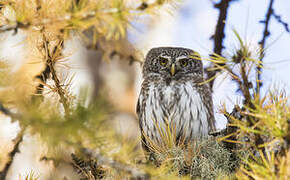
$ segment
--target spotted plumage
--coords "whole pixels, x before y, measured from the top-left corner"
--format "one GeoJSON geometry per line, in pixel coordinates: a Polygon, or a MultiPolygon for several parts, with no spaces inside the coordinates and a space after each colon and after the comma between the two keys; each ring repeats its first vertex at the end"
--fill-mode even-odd
{"type": "Polygon", "coordinates": [[[170,123],[171,130],[175,131],[177,143],[181,138],[187,142],[196,137],[207,136],[209,132],[215,130],[215,121],[213,113],[212,96],[208,85],[204,83],[203,70],[202,62],[195,52],[189,49],[170,47],[161,47],[151,49],[147,55],[143,67],[143,78],[144,78],[137,104],[137,112],[141,132],[143,148],[149,152],[149,145],[148,141],[152,141],[157,144],[162,142],[159,129],[165,129],[170,123]]]}

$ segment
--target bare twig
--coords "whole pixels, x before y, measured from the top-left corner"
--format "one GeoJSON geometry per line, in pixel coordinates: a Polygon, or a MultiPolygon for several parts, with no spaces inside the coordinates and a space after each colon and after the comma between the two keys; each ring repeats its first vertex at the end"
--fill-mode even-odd
{"type": "Polygon", "coordinates": [[[158,1],[155,1],[151,3],[145,2],[145,1],[140,4],[136,9],[139,10],[143,11],[146,10],[150,8],[157,7],[167,3],[166,1],[162,1],[156,0],[158,1]]]}
{"type": "Polygon", "coordinates": [[[132,175],[132,177],[131,179],[139,180],[140,179],[145,180],[150,178],[150,175],[139,170],[133,167],[131,167],[125,164],[123,164],[119,162],[113,160],[101,155],[102,154],[97,153],[92,150],[85,148],[83,148],[82,151],[85,154],[90,157],[95,158],[98,163],[99,164],[106,165],[111,167],[117,170],[126,172],[132,175]]]}
{"type": "MultiPolygon", "coordinates": [[[[226,22],[227,14],[230,3],[230,2],[234,0],[222,0],[218,3],[213,5],[215,6],[215,8],[219,9],[219,14],[218,21],[216,27],[215,34],[213,35],[214,45],[214,53],[220,55],[221,55],[223,47],[223,40],[225,37],[225,33],[224,33],[226,22]]],[[[207,76],[208,74],[208,79],[210,79],[216,75],[220,70],[221,69],[217,69],[214,71],[210,71],[206,70],[207,76]]],[[[214,81],[213,79],[210,83],[209,82],[211,88],[213,87],[214,81]]],[[[225,64],[220,64],[218,65],[222,66],[225,64]]]]}
{"type": "Polygon", "coordinates": [[[0,33],[8,31],[14,30],[14,34],[15,34],[17,33],[19,28],[25,29],[29,27],[30,25],[29,23],[25,24],[18,22],[17,22],[13,24],[9,24],[0,26],[0,33]]]}
{"type": "Polygon", "coordinates": [[[271,11],[273,11],[272,14],[274,17],[279,23],[283,25],[286,31],[286,32],[290,33],[289,24],[282,20],[281,16],[275,13],[274,9],[271,11]]]}
{"type": "Polygon", "coordinates": [[[15,24],[9,24],[1,26],[0,27],[0,32],[4,32],[17,29],[18,28],[17,23],[15,24]]]}
{"type": "Polygon", "coordinates": [[[0,101],[0,112],[1,112],[5,115],[11,117],[12,119],[16,119],[20,117],[20,115],[16,113],[11,112],[10,110],[3,106],[3,105],[0,101]]]}
{"type": "Polygon", "coordinates": [[[5,108],[2,104],[1,102],[0,104],[0,111],[6,115],[9,116],[13,116],[13,115],[12,111],[11,113],[9,109],[5,108]]]}
{"type": "Polygon", "coordinates": [[[256,78],[257,76],[256,85],[256,94],[259,95],[260,93],[260,87],[262,86],[261,77],[262,70],[263,66],[262,62],[265,55],[265,54],[264,50],[267,37],[271,34],[270,33],[268,29],[269,28],[269,24],[271,17],[271,16],[273,13],[273,6],[274,0],[270,0],[270,1],[267,12],[265,18],[265,20],[259,22],[266,24],[265,25],[262,39],[259,43],[260,47],[261,47],[260,54],[260,59],[259,59],[261,63],[260,66],[257,66],[256,71],[256,78]]]}
{"type": "Polygon", "coordinates": [[[7,176],[9,170],[12,164],[16,154],[17,154],[18,151],[19,153],[19,146],[23,139],[23,130],[21,130],[21,131],[13,141],[15,142],[15,144],[11,152],[8,154],[9,158],[8,163],[7,161],[2,171],[0,171],[0,180],[5,180],[7,176]]]}

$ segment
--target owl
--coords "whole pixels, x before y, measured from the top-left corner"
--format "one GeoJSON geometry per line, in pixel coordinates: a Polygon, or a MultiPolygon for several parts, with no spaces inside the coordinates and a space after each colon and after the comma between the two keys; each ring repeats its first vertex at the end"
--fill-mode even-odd
{"type": "Polygon", "coordinates": [[[215,131],[215,120],[213,111],[212,94],[208,84],[204,83],[203,66],[199,56],[193,50],[179,47],[158,47],[150,50],[146,56],[142,71],[143,75],[143,80],[137,104],[136,110],[138,117],[142,140],[142,146],[145,151],[150,152],[150,144],[154,143],[157,144],[164,143],[163,132],[170,127],[171,134],[175,134],[176,142],[188,142],[194,138],[207,136],[211,131],[215,131]]]}

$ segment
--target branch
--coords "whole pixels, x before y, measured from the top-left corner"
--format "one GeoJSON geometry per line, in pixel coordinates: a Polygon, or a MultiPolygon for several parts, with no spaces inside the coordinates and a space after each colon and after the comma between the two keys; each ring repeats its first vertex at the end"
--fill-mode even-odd
{"type": "Polygon", "coordinates": [[[64,108],[66,116],[68,116],[70,112],[69,103],[69,102],[65,94],[64,90],[61,85],[55,69],[54,67],[55,63],[54,60],[61,54],[56,54],[60,52],[60,47],[63,47],[63,40],[59,40],[59,42],[54,48],[52,52],[50,52],[49,48],[49,44],[44,34],[43,35],[43,46],[45,51],[46,65],[49,69],[51,75],[53,80],[56,87],[56,91],[58,94],[60,98],[60,102],[61,102],[64,108]]]}
{"type": "Polygon", "coordinates": [[[282,20],[281,16],[276,14],[274,10],[274,9],[271,10],[273,11],[272,14],[274,17],[278,22],[279,23],[283,25],[286,31],[286,32],[290,33],[289,25],[285,22],[282,20]]]}
{"type": "Polygon", "coordinates": [[[261,77],[262,70],[263,66],[262,62],[265,55],[264,49],[267,37],[271,34],[270,33],[268,29],[269,24],[271,17],[271,16],[273,13],[273,6],[274,0],[270,0],[270,1],[267,12],[265,18],[265,20],[259,22],[265,24],[262,40],[259,42],[260,48],[261,46],[260,55],[260,59],[261,65],[256,67],[256,78],[257,76],[256,85],[256,91],[257,95],[260,94],[260,87],[262,86],[261,77]]]}
{"type": "Polygon", "coordinates": [[[21,116],[19,114],[11,112],[9,109],[5,108],[1,102],[0,103],[0,112],[1,112],[5,115],[11,117],[13,119],[17,119],[21,116]]]}
{"type": "Polygon", "coordinates": [[[72,163],[71,164],[75,170],[76,170],[78,174],[84,177],[84,178],[81,179],[103,179],[105,176],[106,172],[103,167],[98,164],[95,160],[90,159],[86,161],[82,159],[77,157],[75,154],[71,154],[72,159],[72,163]]]}
{"type": "Polygon", "coordinates": [[[24,24],[20,22],[16,22],[13,24],[7,24],[0,26],[0,33],[2,33],[8,31],[14,30],[14,34],[13,32],[14,35],[17,34],[19,28],[20,30],[20,28],[24,29],[28,28],[30,25],[30,23],[24,24]]]}
{"type": "Polygon", "coordinates": [[[249,108],[254,108],[254,105],[252,103],[252,99],[250,91],[250,86],[249,88],[250,81],[249,83],[248,77],[246,73],[246,65],[244,61],[240,63],[241,69],[240,67],[241,75],[243,82],[240,88],[242,89],[244,98],[245,98],[245,102],[246,106],[251,107],[249,108]]]}
{"type": "Polygon", "coordinates": [[[146,9],[157,7],[162,5],[168,3],[168,2],[160,0],[157,0],[151,3],[145,2],[145,1],[140,4],[136,9],[141,11],[148,10],[146,9]]]}
{"type": "MultiPolygon", "coordinates": [[[[8,161],[5,165],[2,171],[0,171],[0,180],[5,179],[6,179],[6,177],[10,167],[11,167],[12,163],[17,152],[19,152],[19,144],[22,142],[23,138],[23,134],[24,130],[21,130],[18,134],[16,138],[13,140],[15,143],[15,144],[12,150],[8,155],[9,159],[8,161]]],[[[22,116],[20,114],[14,113],[12,112],[8,109],[3,106],[1,102],[0,103],[0,112],[4,113],[3,114],[8,116],[12,118],[13,119],[18,119],[22,116]]]]}
{"type": "Polygon", "coordinates": [[[36,78],[40,80],[42,82],[36,87],[36,91],[35,93],[37,96],[31,96],[34,98],[38,96],[41,95],[43,98],[42,94],[44,86],[44,85],[49,77],[51,72],[49,66],[46,64],[45,68],[40,74],[35,77],[36,78]]]}
{"type": "Polygon", "coordinates": [[[14,113],[10,112],[10,110],[6,108],[0,103],[0,111],[4,114],[8,116],[12,116],[13,114],[14,113]]]}
{"type": "Polygon", "coordinates": [[[21,131],[13,141],[15,142],[15,144],[11,152],[8,154],[9,158],[8,163],[7,161],[2,171],[0,171],[0,178],[1,180],[5,180],[7,176],[7,174],[12,164],[16,154],[17,154],[18,151],[19,153],[19,146],[23,139],[23,130],[21,130],[21,131]]]}
{"type": "Polygon", "coordinates": [[[126,172],[132,175],[132,179],[139,180],[139,179],[146,180],[150,179],[150,175],[139,170],[135,168],[129,166],[125,164],[120,163],[103,156],[102,155],[95,152],[89,149],[83,147],[82,152],[88,156],[93,158],[96,159],[99,164],[101,164],[109,166],[117,170],[126,172]]]}
{"type": "MultiPolygon", "coordinates": [[[[218,21],[216,27],[215,33],[212,38],[213,38],[214,42],[214,53],[220,55],[221,55],[222,51],[223,47],[224,49],[223,42],[223,41],[225,37],[225,33],[224,33],[226,22],[227,14],[230,2],[234,0],[221,0],[220,3],[214,4],[214,7],[218,9],[219,9],[219,14],[218,21]]],[[[208,75],[208,79],[210,79],[216,75],[220,70],[221,69],[217,69],[213,71],[210,71],[206,70],[206,72],[208,75]]],[[[211,88],[212,89],[214,82],[214,80],[213,80],[209,83],[211,88]]],[[[221,63],[220,66],[221,66],[225,65],[221,63]]],[[[211,65],[214,66],[216,65],[211,65]]]]}
{"type": "MultiPolygon", "coordinates": [[[[97,13],[108,14],[117,14],[120,12],[118,8],[113,7],[111,8],[105,9],[101,9],[89,11],[86,11],[80,14],[71,13],[67,13],[64,15],[60,17],[48,18],[43,18],[37,21],[25,22],[19,22],[17,21],[12,24],[5,24],[1,26],[0,27],[0,33],[12,30],[14,30],[14,34],[16,34],[19,28],[26,29],[32,27],[39,27],[47,25],[49,25],[62,22],[67,22],[70,24],[73,20],[77,19],[80,21],[90,20],[96,17],[97,13]]],[[[130,8],[130,12],[141,11],[145,11],[145,10],[160,6],[167,3],[167,1],[161,1],[157,0],[156,2],[150,3],[145,2],[141,3],[138,7],[132,8],[130,8]]],[[[41,9],[41,4],[39,0],[36,1],[37,5],[36,10],[38,14],[38,10],[41,9]]],[[[76,4],[79,4],[78,0],[76,0],[76,4]]],[[[5,6],[1,4],[0,5],[2,5],[1,8],[5,6]]]]}

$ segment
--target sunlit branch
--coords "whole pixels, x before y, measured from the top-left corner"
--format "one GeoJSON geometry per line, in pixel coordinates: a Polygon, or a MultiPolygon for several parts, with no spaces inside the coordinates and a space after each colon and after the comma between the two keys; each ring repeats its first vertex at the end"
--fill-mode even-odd
{"type": "Polygon", "coordinates": [[[85,148],[83,148],[82,151],[85,154],[90,157],[94,159],[100,164],[109,166],[117,170],[122,171],[123,171],[132,175],[132,179],[136,179],[135,180],[139,179],[143,179],[145,180],[150,178],[150,175],[133,167],[128,166],[130,165],[123,164],[121,163],[108,158],[100,154],[95,152],[92,150],[85,148]]]}
{"type": "Polygon", "coordinates": [[[69,106],[69,102],[65,94],[64,90],[61,85],[54,66],[55,64],[54,59],[61,54],[60,53],[60,52],[63,45],[63,40],[59,40],[59,42],[54,48],[52,52],[50,52],[49,47],[48,48],[49,44],[44,34],[43,36],[43,47],[45,51],[45,60],[46,64],[49,68],[50,74],[51,72],[52,80],[53,80],[56,87],[56,90],[60,98],[60,102],[61,102],[64,108],[66,116],[67,115],[69,115],[70,110],[69,106]]]}
{"type": "Polygon", "coordinates": [[[13,141],[15,142],[14,146],[12,150],[8,155],[9,159],[6,163],[2,171],[0,171],[0,179],[3,180],[1,179],[6,179],[8,172],[12,164],[16,154],[19,152],[19,146],[23,140],[23,130],[20,131],[22,132],[19,132],[17,136],[13,141]]]}

